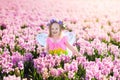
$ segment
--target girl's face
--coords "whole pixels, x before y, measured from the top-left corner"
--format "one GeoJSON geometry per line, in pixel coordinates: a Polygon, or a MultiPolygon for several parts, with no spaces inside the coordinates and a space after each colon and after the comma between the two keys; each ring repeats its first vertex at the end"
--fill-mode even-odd
{"type": "Polygon", "coordinates": [[[52,36],[59,36],[60,34],[60,28],[59,24],[55,23],[53,23],[51,27],[51,32],[52,36]]]}

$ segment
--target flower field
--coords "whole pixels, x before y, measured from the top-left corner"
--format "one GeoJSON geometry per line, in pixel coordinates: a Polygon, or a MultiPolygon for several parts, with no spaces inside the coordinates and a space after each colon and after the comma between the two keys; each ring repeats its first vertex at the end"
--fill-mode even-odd
{"type": "Polygon", "coordinates": [[[0,80],[120,80],[120,4],[120,0],[0,0],[0,57],[0,80]],[[73,56],[71,57],[63,55],[57,56],[53,56],[44,52],[42,52],[44,48],[36,41],[36,35],[43,32],[48,33],[48,28],[47,23],[52,19],[57,19],[62,20],[69,30],[74,32],[77,36],[76,43],[73,44],[78,50],[81,55],[80,57],[73,56]]]}

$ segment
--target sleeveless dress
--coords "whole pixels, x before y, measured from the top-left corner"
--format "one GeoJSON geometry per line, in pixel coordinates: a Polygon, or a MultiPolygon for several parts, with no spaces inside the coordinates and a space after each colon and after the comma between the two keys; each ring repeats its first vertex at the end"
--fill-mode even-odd
{"type": "Polygon", "coordinates": [[[48,37],[47,39],[47,43],[49,50],[49,54],[56,55],[56,54],[59,55],[63,54],[67,55],[68,53],[66,46],[67,37],[66,36],[62,37],[62,38],[57,40],[55,43],[52,38],[48,37]]]}

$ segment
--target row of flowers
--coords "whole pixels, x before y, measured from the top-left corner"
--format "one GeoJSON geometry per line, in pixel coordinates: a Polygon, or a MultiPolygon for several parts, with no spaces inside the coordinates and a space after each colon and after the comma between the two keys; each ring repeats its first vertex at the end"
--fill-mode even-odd
{"type": "MultiPolygon", "coordinates": [[[[85,48],[85,50],[83,54],[82,54],[81,50],[84,49],[84,45],[83,45],[79,43],[74,44],[78,49],[82,55],[81,57],[72,56],[72,57],[67,56],[63,55],[59,56],[56,55],[56,56],[49,55],[44,52],[40,53],[42,54],[37,54],[37,49],[28,53],[23,52],[19,47],[18,49],[17,47],[16,52],[9,52],[11,51],[9,47],[6,47],[6,51],[2,52],[1,51],[0,60],[0,72],[1,76],[0,77],[1,79],[5,79],[7,80],[7,76],[11,78],[10,74],[11,75],[21,76],[15,78],[22,78],[22,79],[26,78],[30,78],[34,80],[40,80],[44,79],[53,80],[63,80],[61,79],[70,80],[74,79],[77,80],[83,79],[88,80],[101,80],[108,79],[112,80],[120,79],[120,60],[119,58],[120,54],[118,50],[120,50],[119,47],[112,44],[112,46],[107,45],[108,48],[109,46],[108,50],[104,51],[99,51],[99,47],[98,49],[96,48],[95,47],[99,41],[96,43],[94,43],[93,48],[92,54],[91,54],[86,50],[92,47],[90,47],[90,44],[86,43],[86,44],[88,48],[85,48]]],[[[102,47],[105,48],[105,46],[102,47]]],[[[16,76],[12,76],[14,77],[16,76]]]]}
{"type": "MultiPolygon", "coordinates": [[[[101,80],[108,79],[112,80],[120,79],[119,59],[120,57],[120,47],[119,36],[115,34],[120,32],[119,31],[115,33],[115,32],[108,33],[107,36],[101,36],[103,37],[92,35],[94,34],[90,35],[87,39],[87,35],[92,34],[88,32],[91,28],[87,30],[87,29],[80,31],[80,34],[77,34],[78,38],[76,42],[73,46],[76,46],[79,52],[79,53],[83,55],[80,57],[76,57],[72,56],[72,57],[62,55],[60,56],[56,56],[46,55],[46,53],[40,51],[43,51],[41,46],[35,41],[35,35],[28,36],[29,33],[26,32],[30,30],[30,28],[25,25],[20,28],[22,32],[17,34],[17,35],[13,33],[8,35],[9,34],[5,31],[9,30],[4,26],[6,25],[2,25],[1,28],[2,34],[0,42],[0,75],[1,73],[0,79],[9,79],[14,77],[14,78],[19,79],[30,78],[34,80],[43,80],[41,79],[56,80],[68,79],[72,80],[73,79],[77,80],[82,79],[89,80],[93,79],[94,80],[101,80]],[[14,75],[13,77],[9,75],[14,75]],[[15,77],[17,76],[19,76],[20,77],[15,77]],[[26,35],[21,35],[24,34],[26,35]]],[[[44,31],[46,29],[42,28],[45,26],[39,28],[44,31]]],[[[99,30],[103,30],[105,29],[101,29],[99,30]]],[[[105,31],[104,34],[106,34],[105,31]]],[[[72,30],[75,31],[77,30],[72,30]]]]}
{"type": "MultiPolygon", "coordinates": [[[[29,41],[27,40],[32,37],[27,38],[23,36],[19,35],[20,36],[15,36],[14,34],[10,35],[7,36],[7,33],[3,33],[8,29],[6,29],[4,24],[0,27],[2,28],[1,31],[3,31],[0,48],[0,74],[1,74],[0,78],[6,80],[12,78],[20,79],[29,78],[35,80],[40,80],[44,79],[53,80],[59,80],[66,79],[70,80],[74,79],[77,80],[81,79],[90,80],[101,80],[108,79],[112,80],[120,79],[119,59],[120,57],[120,46],[119,37],[118,40],[112,36],[114,34],[106,34],[108,35],[107,39],[106,37],[101,38],[99,37],[91,37],[87,39],[87,38],[78,34],[78,38],[76,42],[73,46],[76,46],[80,54],[82,54],[82,56],[81,57],[77,57],[73,56],[71,57],[62,55],[60,56],[56,56],[46,55],[46,53],[40,51],[43,51],[41,46],[39,46],[35,40],[36,39],[29,41]],[[35,41],[34,45],[33,42],[33,41],[35,41]],[[10,75],[14,75],[15,76],[10,76],[10,75]],[[4,41],[2,40],[6,40],[6,42],[4,41]]],[[[21,28],[23,28],[23,31],[27,29],[25,25],[21,28]]],[[[22,34],[28,34],[23,32],[22,34]]],[[[44,30],[41,26],[40,28],[44,30]]],[[[84,32],[86,31],[84,30],[83,30],[84,32]]]]}

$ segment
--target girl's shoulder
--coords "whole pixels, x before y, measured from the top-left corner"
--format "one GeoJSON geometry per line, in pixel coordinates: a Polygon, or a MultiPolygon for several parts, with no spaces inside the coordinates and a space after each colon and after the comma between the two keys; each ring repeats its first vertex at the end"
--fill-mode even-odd
{"type": "Polygon", "coordinates": [[[65,35],[61,38],[67,39],[67,36],[65,35]]]}
{"type": "Polygon", "coordinates": [[[68,39],[68,37],[67,36],[64,36],[63,35],[62,40],[66,42],[68,39]]]}
{"type": "Polygon", "coordinates": [[[47,37],[47,42],[51,41],[50,40],[50,37],[47,37]]]}

